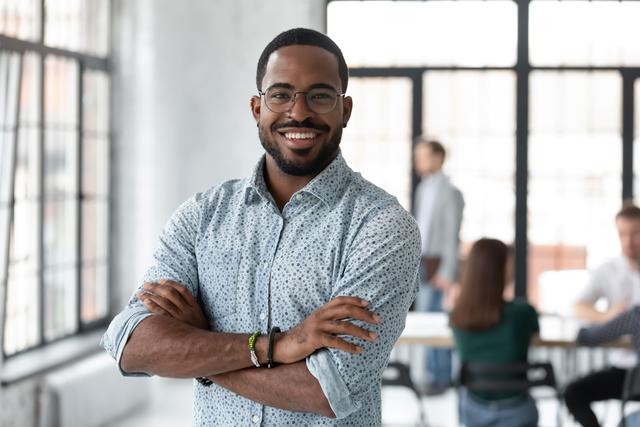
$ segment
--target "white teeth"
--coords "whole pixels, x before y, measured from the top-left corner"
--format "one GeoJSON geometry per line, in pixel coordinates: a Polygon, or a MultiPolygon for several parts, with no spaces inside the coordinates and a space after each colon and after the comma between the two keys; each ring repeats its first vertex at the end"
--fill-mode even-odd
{"type": "Polygon", "coordinates": [[[308,139],[313,138],[317,135],[316,134],[311,132],[303,133],[299,133],[289,132],[284,134],[287,139],[308,139]]]}

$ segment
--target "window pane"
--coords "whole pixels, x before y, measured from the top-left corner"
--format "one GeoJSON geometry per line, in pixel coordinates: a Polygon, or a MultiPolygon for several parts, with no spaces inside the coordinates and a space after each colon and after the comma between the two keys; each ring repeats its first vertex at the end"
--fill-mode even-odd
{"type": "Polygon", "coordinates": [[[18,146],[17,161],[15,173],[15,190],[14,197],[18,200],[36,200],[40,193],[40,160],[39,155],[40,133],[39,127],[40,121],[39,115],[40,95],[40,56],[33,54],[25,54],[23,62],[23,70],[20,101],[20,120],[18,146]]]}
{"type": "Polygon", "coordinates": [[[341,146],[344,157],[352,169],[361,173],[367,179],[397,197],[399,201],[405,209],[410,209],[411,179],[411,82],[408,78],[351,78],[349,85],[349,91],[357,103],[348,126],[345,130],[341,146]]]}
{"type": "Polygon", "coordinates": [[[0,34],[17,38],[34,41],[38,39],[40,34],[40,0],[0,0],[0,34]]]}
{"type": "Polygon", "coordinates": [[[109,0],[47,0],[45,4],[46,10],[46,26],[45,43],[54,46],[101,56],[107,56],[109,48],[109,0]]]}
{"type": "Polygon", "coordinates": [[[109,88],[106,74],[97,72],[90,72],[84,78],[83,118],[82,165],[82,192],[84,196],[106,196],[108,192],[108,185],[109,175],[108,171],[109,161],[109,114],[108,110],[109,88]]]}
{"type": "Polygon", "coordinates": [[[515,204],[514,183],[515,159],[515,78],[511,72],[478,72],[464,71],[460,72],[440,71],[425,73],[423,133],[443,143],[447,149],[444,171],[461,190],[466,200],[461,232],[463,249],[481,237],[488,236],[501,239],[508,243],[512,242],[514,237],[514,208],[515,204]]]}
{"type": "Polygon", "coordinates": [[[77,183],[78,161],[77,155],[78,127],[78,68],[76,62],[52,57],[47,57],[45,72],[45,194],[48,199],[74,196],[78,194],[77,183]]]}
{"type": "MultiPolygon", "coordinates": [[[[542,71],[531,74],[531,111],[529,205],[529,297],[536,302],[538,298],[537,290],[540,274],[546,271],[593,268],[619,251],[613,217],[621,205],[621,138],[620,134],[621,78],[617,72],[562,72],[542,71]]],[[[557,283],[557,287],[571,284],[557,283]]]]}
{"type": "Polygon", "coordinates": [[[4,333],[4,350],[7,355],[11,355],[25,349],[38,345],[40,340],[38,330],[40,322],[39,318],[38,305],[33,302],[38,300],[38,283],[37,274],[33,273],[28,273],[19,269],[10,269],[8,278],[4,333]]]}
{"type": "Polygon", "coordinates": [[[351,1],[330,2],[327,11],[328,33],[341,48],[350,66],[406,66],[410,65],[509,66],[516,62],[517,24],[517,9],[515,3],[510,1],[444,1],[433,2],[351,1]],[[354,31],[353,20],[357,20],[357,31],[354,31]]]}
{"type": "MultiPolygon", "coordinates": [[[[15,146],[15,129],[17,113],[19,81],[20,65],[20,57],[16,54],[0,53],[0,93],[4,95],[0,97],[0,207],[6,207],[11,195],[10,187],[12,183],[13,161],[15,146]]],[[[6,234],[0,234],[1,239],[0,244],[6,241],[6,234]]]]}
{"type": "Polygon", "coordinates": [[[107,259],[108,235],[108,205],[106,200],[88,200],[83,202],[82,207],[82,257],[83,261],[94,261],[98,260],[103,261],[107,259]]]}
{"type": "Polygon", "coordinates": [[[640,3],[636,1],[623,1],[619,2],[605,1],[533,1],[530,5],[530,56],[532,64],[539,66],[549,66],[572,65],[577,66],[600,65],[619,66],[640,64],[640,46],[637,42],[640,38],[640,3]]]}
{"type": "Polygon", "coordinates": [[[78,266],[77,257],[77,198],[69,201],[45,202],[43,239],[44,249],[44,290],[45,340],[51,340],[73,332],[77,329],[77,270],[78,266]]]}
{"type": "Polygon", "coordinates": [[[77,306],[77,277],[75,266],[71,268],[60,268],[46,269],[44,272],[44,308],[45,324],[44,334],[45,340],[50,341],[70,334],[74,332],[78,329],[77,306]]]}
{"type": "Polygon", "coordinates": [[[82,269],[82,322],[86,324],[100,319],[108,315],[107,263],[84,263],[82,269]]]}
{"type": "Polygon", "coordinates": [[[40,339],[38,334],[39,312],[37,302],[39,298],[37,272],[39,263],[38,244],[39,205],[35,202],[15,202],[10,238],[8,275],[4,345],[5,353],[10,354],[38,344],[40,339]]]}
{"type": "Polygon", "coordinates": [[[84,121],[83,124],[84,130],[91,133],[97,133],[103,135],[107,134],[109,130],[109,81],[107,73],[96,71],[87,71],[83,78],[84,83],[83,106],[84,121]]]}
{"type": "Polygon", "coordinates": [[[44,211],[44,228],[43,232],[44,256],[44,263],[45,267],[54,267],[59,268],[77,265],[77,200],[73,199],[66,201],[45,202],[44,211]]]}

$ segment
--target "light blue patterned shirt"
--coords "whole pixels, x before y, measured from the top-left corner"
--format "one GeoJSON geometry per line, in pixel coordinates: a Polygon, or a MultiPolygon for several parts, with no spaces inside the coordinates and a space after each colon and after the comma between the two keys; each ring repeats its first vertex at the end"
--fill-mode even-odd
{"type": "MultiPolygon", "coordinates": [[[[332,349],[321,349],[306,359],[308,370],[318,381],[337,418],[331,419],[312,413],[298,413],[262,405],[215,385],[206,388],[195,381],[194,426],[262,425],[267,426],[293,425],[298,426],[373,426],[381,424],[381,375],[393,346],[403,329],[407,312],[418,290],[417,270],[420,253],[420,236],[415,222],[393,197],[352,171],[339,153],[337,158],[307,185],[296,193],[280,212],[267,189],[263,176],[264,156],[249,179],[228,181],[188,200],[174,213],[161,234],[159,246],[154,254],[155,264],[146,273],[144,281],[170,279],[183,284],[197,297],[214,330],[218,332],[237,333],[265,332],[273,325],[285,330],[292,328],[319,307],[338,296],[357,296],[368,300],[373,311],[381,316],[380,324],[363,326],[380,334],[376,342],[367,342],[350,336],[346,339],[363,347],[363,353],[354,354],[332,349]]],[[[119,362],[128,337],[141,320],[150,315],[134,293],[127,307],[115,317],[103,338],[102,345],[119,362]]]]}

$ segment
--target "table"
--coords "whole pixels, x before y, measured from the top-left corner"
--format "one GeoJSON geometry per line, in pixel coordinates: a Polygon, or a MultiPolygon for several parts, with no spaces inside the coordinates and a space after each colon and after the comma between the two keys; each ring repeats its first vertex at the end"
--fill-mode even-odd
{"type": "MultiPolygon", "coordinates": [[[[425,345],[438,348],[453,348],[454,346],[451,328],[448,323],[448,314],[442,313],[409,312],[406,321],[405,327],[396,345],[405,345],[412,344],[425,345]]],[[[556,347],[570,349],[574,349],[579,346],[574,342],[582,322],[577,318],[554,315],[541,315],[539,319],[540,329],[539,337],[535,339],[532,344],[537,347],[556,347]]],[[[602,346],[609,348],[631,348],[629,339],[621,339],[602,346]]]]}

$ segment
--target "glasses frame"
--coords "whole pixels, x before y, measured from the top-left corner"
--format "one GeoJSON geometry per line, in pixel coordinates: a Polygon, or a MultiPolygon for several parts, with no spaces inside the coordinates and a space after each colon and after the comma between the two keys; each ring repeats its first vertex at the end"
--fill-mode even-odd
{"type": "MultiPolygon", "coordinates": [[[[276,113],[283,113],[291,111],[295,105],[296,100],[298,94],[303,94],[307,105],[307,108],[317,114],[327,114],[335,110],[335,109],[338,104],[338,98],[343,97],[347,94],[345,93],[340,93],[334,89],[333,90],[337,93],[336,100],[332,108],[327,111],[319,112],[314,109],[308,99],[307,96],[313,89],[309,91],[294,91],[292,99],[288,103],[282,105],[288,107],[281,111],[277,111],[272,108],[267,101],[264,96],[265,104],[270,111],[276,113]]],[[[264,91],[258,90],[258,93],[261,98],[271,89],[271,87],[264,91]]]]}

